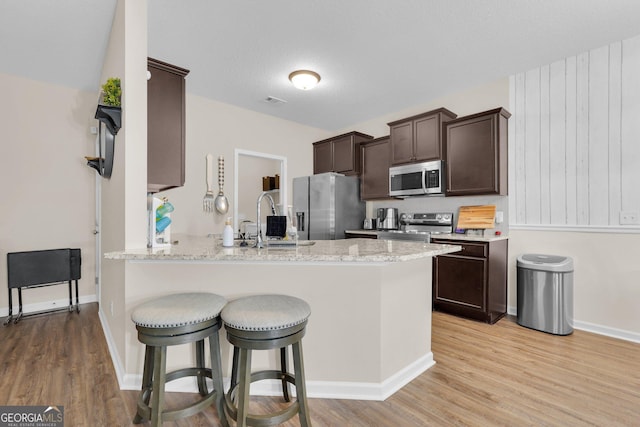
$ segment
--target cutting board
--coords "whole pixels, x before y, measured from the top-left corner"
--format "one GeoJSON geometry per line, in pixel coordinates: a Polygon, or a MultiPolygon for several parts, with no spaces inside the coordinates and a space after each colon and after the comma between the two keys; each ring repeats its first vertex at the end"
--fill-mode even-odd
{"type": "Polygon", "coordinates": [[[461,206],[459,209],[457,228],[464,229],[480,229],[495,228],[495,219],[496,205],[480,205],[478,206],[461,206]]]}

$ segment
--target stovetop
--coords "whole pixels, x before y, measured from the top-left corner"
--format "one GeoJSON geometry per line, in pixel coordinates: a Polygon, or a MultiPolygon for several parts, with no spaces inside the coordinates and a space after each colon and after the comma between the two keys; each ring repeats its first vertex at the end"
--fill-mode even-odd
{"type": "Polygon", "coordinates": [[[404,213],[400,215],[399,222],[399,231],[410,233],[421,232],[427,232],[432,234],[451,233],[453,230],[453,213],[441,212],[436,213],[404,213]]]}
{"type": "Polygon", "coordinates": [[[399,230],[387,230],[382,232],[378,232],[378,238],[385,240],[416,240],[430,242],[430,236],[436,234],[453,233],[453,213],[402,213],[399,218],[399,230]]]}

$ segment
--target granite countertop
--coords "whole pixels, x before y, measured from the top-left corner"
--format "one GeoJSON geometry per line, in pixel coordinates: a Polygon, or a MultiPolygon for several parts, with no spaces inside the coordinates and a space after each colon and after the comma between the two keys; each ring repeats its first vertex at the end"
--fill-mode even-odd
{"type": "MultiPolygon", "coordinates": [[[[453,233],[449,234],[434,234],[430,237],[433,239],[443,239],[463,241],[489,242],[508,239],[508,236],[503,234],[503,235],[496,236],[495,234],[477,235],[470,235],[462,234],[453,233]]],[[[344,232],[356,235],[358,234],[365,235],[370,235],[377,236],[377,230],[368,230],[361,229],[357,230],[347,230],[344,232]]]]}
{"type": "Polygon", "coordinates": [[[384,263],[406,261],[440,255],[461,250],[461,246],[399,241],[386,241],[373,239],[318,240],[312,245],[305,245],[305,241],[301,241],[298,247],[268,247],[257,249],[250,246],[246,247],[235,246],[227,248],[222,246],[221,239],[213,237],[200,237],[180,235],[171,237],[178,243],[165,248],[146,249],[146,248],[104,253],[105,258],[115,260],[197,261],[240,262],[339,262],[366,263],[384,263]]]}

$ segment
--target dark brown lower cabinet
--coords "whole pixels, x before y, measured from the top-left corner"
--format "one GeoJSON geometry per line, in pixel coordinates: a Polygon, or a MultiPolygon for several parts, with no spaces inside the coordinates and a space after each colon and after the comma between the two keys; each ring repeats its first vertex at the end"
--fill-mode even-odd
{"type": "Polygon", "coordinates": [[[494,323],[506,314],[507,302],[507,255],[508,243],[507,239],[488,242],[474,242],[439,239],[433,238],[432,243],[452,244],[462,246],[462,251],[435,257],[433,261],[433,307],[437,310],[490,323],[494,323]]]}

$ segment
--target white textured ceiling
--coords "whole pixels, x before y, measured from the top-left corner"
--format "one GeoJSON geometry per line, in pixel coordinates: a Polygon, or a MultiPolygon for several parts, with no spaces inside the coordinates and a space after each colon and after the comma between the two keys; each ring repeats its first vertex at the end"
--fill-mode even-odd
{"type": "MultiPolygon", "coordinates": [[[[338,130],[359,122],[428,102],[439,96],[500,78],[619,40],[640,34],[640,0],[276,0],[148,0],[149,56],[190,69],[187,92],[327,130],[338,130]],[[298,68],[311,68],[323,76],[320,85],[312,91],[298,91],[286,80],[289,73],[298,68]],[[263,102],[268,95],[283,99],[288,103],[276,105],[263,102]]],[[[0,72],[96,91],[116,0],[0,0],[0,72]]]]}

